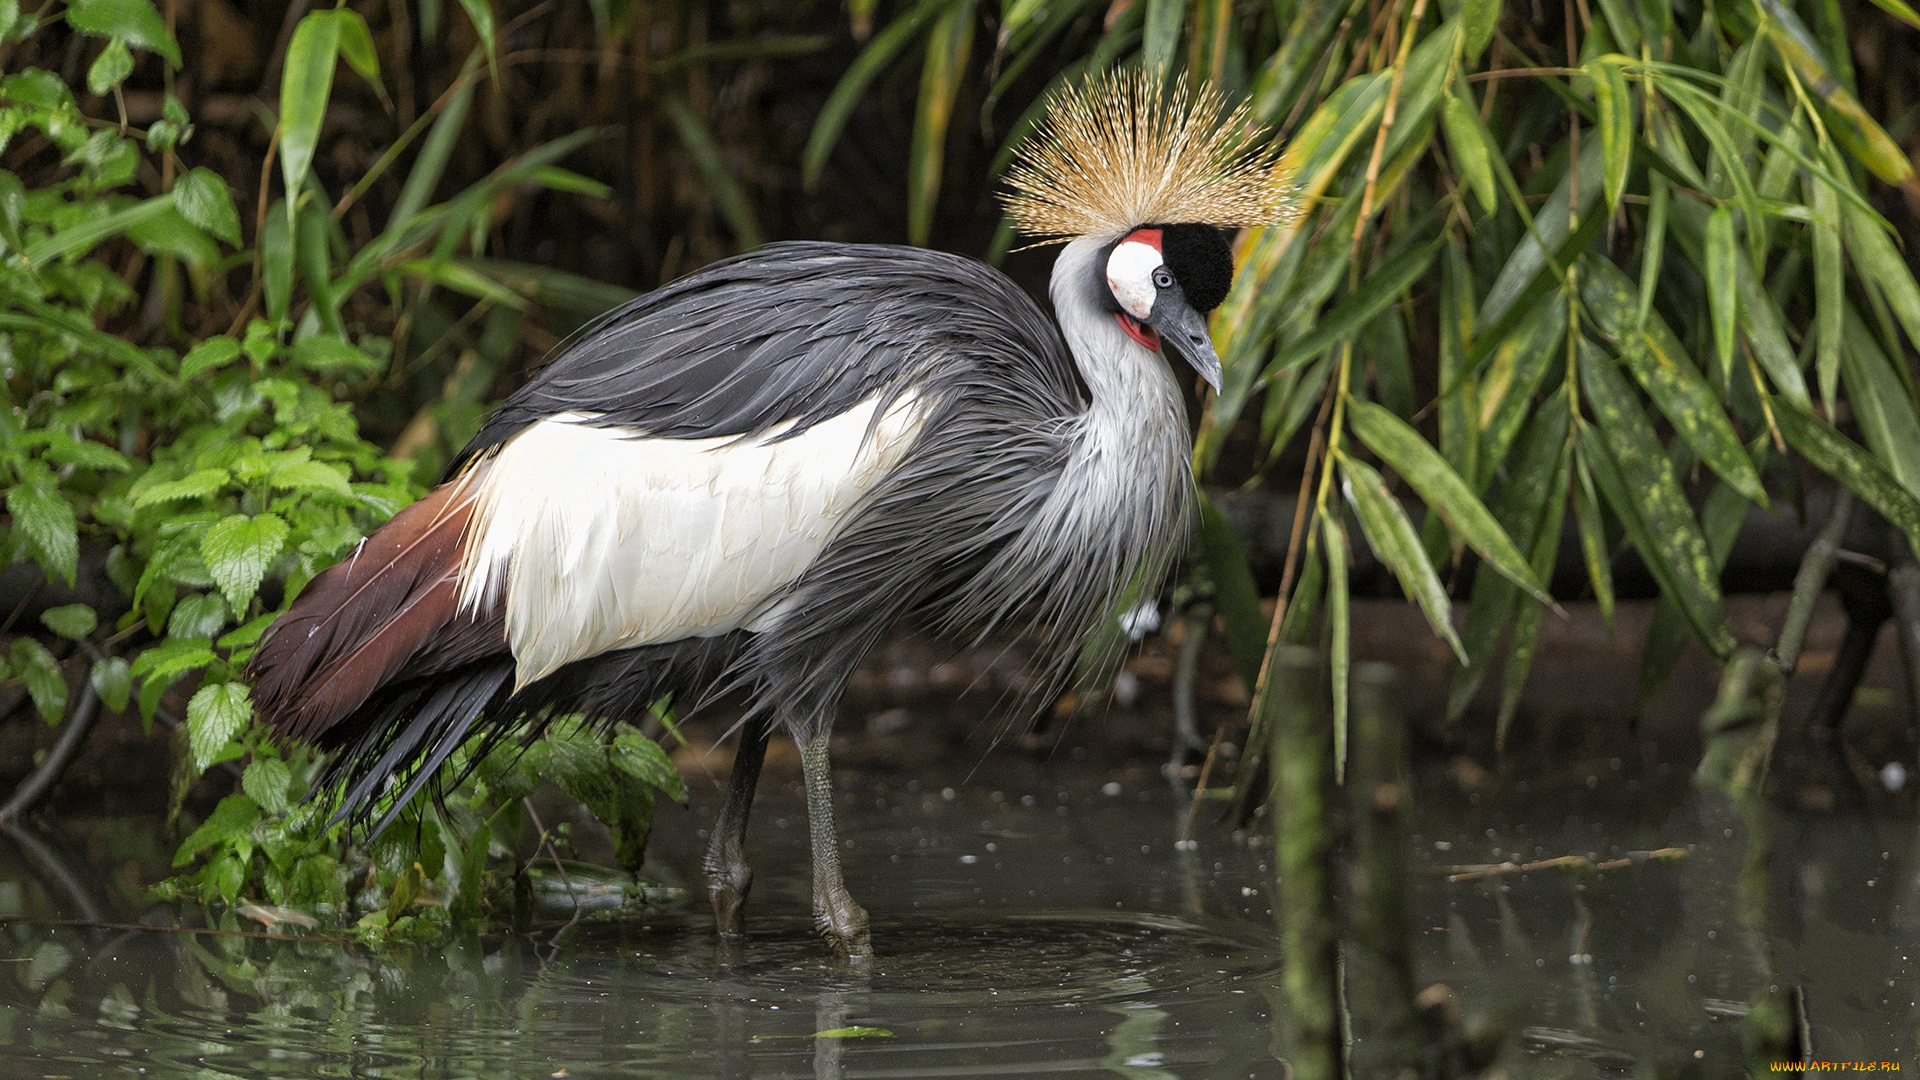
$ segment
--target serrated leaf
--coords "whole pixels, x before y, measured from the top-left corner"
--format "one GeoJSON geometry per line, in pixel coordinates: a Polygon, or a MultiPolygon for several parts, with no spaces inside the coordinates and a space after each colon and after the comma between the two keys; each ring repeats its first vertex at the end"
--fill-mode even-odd
{"type": "Polygon", "coordinates": [[[26,540],[28,549],[46,573],[49,580],[61,580],[71,584],[75,581],[78,557],[77,525],[73,508],[57,490],[39,484],[16,483],[7,491],[6,504],[16,534],[26,540]]]}
{"type": "Polygon", "coordinates": [[[246,686],[235,681],[216,685],[201,686],[189,701],[187,716],[189,744],[197,772],[204,772],[232,739],[244,731],[253,714],[253,704],[246,686]]]}
{"type": "Polygon", "coordinates": [[[242,773],[242,790],[269,814],[284,814],[293,803],[291,768],[282,759],[264,757],[253,760],[242,773]]]}
{"type": "Polygon", "coordinates": [[[42,613],[41,621],[61,637],[76,641],[86,639],[98,625],[97,615],[91,607],[81,602],[52,608],[42,613]]]}
{"type": "Polygon", "coordinates": [[[65,431],[49,431],[49,439],[44,455],[45,460],[59,465],[72,465],[93,470],[125,472],[131,469],[131,462],[116,450],[88,439],[77,439],[65,431]]]}
{"type": "Polygon", "coordinates": [[[218,593],[199,593],[178,601],[167,621],[167,633],[170,638],[182,640],[191,639],[211,639],[224,628],[228,620],[228,607],[218,593]]]}
{"type": "Polygon", "coordinates": [[[1414,429],[1381,405],[1352,399],[1348,405],[1348,422],[1357,436],[1407,481],[1489,565],[1544,604],[1553,603],[1525,559],[1485,506],[1440,454],[1414,429]]]}
{"type": "Polygon", "coordinates": [[[661,790],[677,802],[685,802],[687,795],[682,776],[656,741],[636,732],[626,731],[615,737],[611,751],[611,762],[614,767],[634,778],[661,790]]]}
{"type": "Polygon", "coordinates": [[[134,68],[134,60],[124,41],[117,36],[109,41],[89,67],[87,75],[88,90],[95,95],[105,95],[130,75],[134,68]]]}
{"type": "Polygon", "coordinates": [[[82,32],[98,36],[117,38],[129,45],[159,53],[178,69],[182,62],[178,46],[159,13],[148,0],[75,0],[67,8],[65,14],[69,24],[82,32]]]}
{"type": "Polygon", "coordinates": [[[176,208],[188,222],[233,246],[239,246],[241,239],[239,219],[227,185],[219,175],[206,167],[198,167],[181,176],[175,185],[176,208]]]}
{"type": "Polygon", "coordinates": [[[353,498],[349,482],[338,467],[326,463],[311,461],[298,461],[274,467],[270,475],[270,483],[275,487],[311,493],[328,493],[347,499],[353,498]]]}
{"type": "Polygon", "coordinates": [[[1378,472],[1364,462],[1340,454],[1344,492],[1371,547],[1393,573],[1407,595],[1419,605],[1436,634],[1446,641],[1463,664],[1467,661],[1465,651],[1451,623],[1451,605],[1445,588],[1428,560],[1419,535],[1378,472]]]}
{"type": "Polygon", "coordinates": [[[180,480],[164,482],[153,485],[140,492],[134,503],[136,510],[157,504],[182,500],[203,498],[217,493],[224,489],[232,477],[227,470],[220,468],[206,468],[197,471],[180,480]]]}
{"type": "Polygon", "coordinates": [[[260,807],[244,793],[235,793],[225,797],[203,823],[186,838],[177,850],[173,860],[173,867],[185,866],[204,849],[248,838],[261,817],[260,807]]]}
{"type": "Polygon", "coordinates": [[[217,336],[204,340],[192,348],[181,361],[179,378],[184,381],[233,361],[240,355],[241,345],[236,339],[224,336],[217,336]]]}
{"type": "Polygon", "coordinates": [[[382,365],[380,361],[341,339],[325,334],[316,334],[296,342],[291,353],[295,365],[323,374],[332,375],[356,374],[365,375],[377,373],[382,365]]]}
{"type": "Polygon", "coordinates": [[[94,662],[89,673],[90,684],[108,710],[117,713],[123,711],[127,707],[131,694],[131,676],[128,662],[123,657],[106,657],[94,662]]]}
{"type": "Polygon", "coordinates": [[[232,515],[208,528],[199,545],[209,572],[235,612],[245,613],[266,572],[281,553],[289,531],[287,523],[274,513],[254,515],[232,515]]]}
{"type": "Polygon", "coordinates": [[[44,719],[50,724],[59,722],[64,713],[68,694],[67,682],[58,662],[46,648],[33,638],[24,636],[15,640],[11,649],[11,657],[16,676],[22,679],[34,704],[44,719]]]}

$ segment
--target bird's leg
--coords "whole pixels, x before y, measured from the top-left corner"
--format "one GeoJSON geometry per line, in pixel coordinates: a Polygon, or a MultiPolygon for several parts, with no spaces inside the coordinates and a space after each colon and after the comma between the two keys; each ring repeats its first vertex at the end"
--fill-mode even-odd
{"type": "Polygon", "coordinates": [[[723,939],[740,938],[744,933],[742,910],[753,879],[743,851],[744,836],[771,729],[766,721],[756,718],[746,722],[732,768],[726,793],[704,861],[708,892],[714,909],[717,931],[723,939]]]}
{"type": "Polygon", "coordinates": [[[822,732],[803,742],[799,739],[812,845],[814,918],[819,931],[828,938],[838,952],[857,962],[872,959],[867,915],[846,890],[842,874],[833,817],[833,792],[827,733],[822,732]]]}

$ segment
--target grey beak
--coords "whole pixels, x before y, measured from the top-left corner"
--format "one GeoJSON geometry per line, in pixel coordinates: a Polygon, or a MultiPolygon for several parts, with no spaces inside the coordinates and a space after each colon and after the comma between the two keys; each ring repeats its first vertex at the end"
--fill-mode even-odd
{"type": "Polygon", "coordinates": [[[1222,365],[1210,338],[1205,318],[1182,298],[1163,294],[1159,296],[1147,321],[1160,336],[1163,342],[1172,346],[1218,394],[1221,386],[1222,365]]]}

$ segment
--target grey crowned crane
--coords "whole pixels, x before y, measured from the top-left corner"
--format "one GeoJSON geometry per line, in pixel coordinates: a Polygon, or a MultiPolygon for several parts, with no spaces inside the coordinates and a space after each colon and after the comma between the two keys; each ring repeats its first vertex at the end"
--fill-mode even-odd
{"type": "Polygon", "coordinates": [[[468,736],[564,714],[637,719],[663,694],[683,703],[738,689],[752,702],[704,867],[720,934],[738,936],[751,875],[741,845],[767,740],[777,727],[799,744],[811,827],[814,919],[835,948],[854,959],[872,955],[866,914],[844,888],[832,815],[828,736],[841,690],[865,653],[900,618],[970,633],[1021,621],[1041,629],[1044,685],[1057,686],[1082,638],[1112,612],[1127,581],[1158,583],[1186,542],[1194,497],[1184,399],[1163,342],[1217,390],[1221,371],[1202,316],[1225,298],[1234,268],[1221,228],[1278,221],[1288,213],[1287,188],[1238,113],[1224,117],[1217,98],[1122,74],[1059,95],[1011,176],[1010,217],[1027,235],[1070,238],[1051,272],[1055,324],[1005,276],[975,261],[916,248],[787,242],[715,264],[620,307],[578,338],[500,407],[432,490],[308,585],[251,662],[258,712],[283,735],[333,751],[324,781],[352,821],[387,820],[426,786],[468,736]]]}

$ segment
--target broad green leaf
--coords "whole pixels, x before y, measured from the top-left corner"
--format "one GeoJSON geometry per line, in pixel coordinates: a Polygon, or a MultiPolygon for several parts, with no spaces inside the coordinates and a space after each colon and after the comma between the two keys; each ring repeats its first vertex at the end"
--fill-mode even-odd
{"type": "Polygon", "coordinates": [[[1146,11],[1141,53],[1145,69],[1165,79],[1171,71],[1186,15],[1186,0],[1144,0],[1146,11]]]}
{"type": "Polygon", "coordinates": [[[1373,551],[1393,573],[1410,599],[1419,605],[1436,634],[1449,645],[1463,664],[1468,658],[1451,622],[1451,605],[1445,588],[1426,555],[1419,535],[1378,472],[1364,462],[1342,454],[1338,456],[1343,476],[1343,490],[1373,551]]]}
{"type": "Polygon", "coordinates": [[[67,682],[59,663],[41,643],[28,635],[14,640],[10,653],[12,666],[18,677],[22,679],[31,699],[46,722],[50,724],[58,723],[64,714],[68,696],[67,682]]]}
{"type": "Polygon", "coordinates": [[[134,504],[136,509],[178,500],[203,498],[221,491],[231,479],[229,472],[221,468],[208,468],[199,470],[180,480],[157,483],[138,491],[134,504]]]}
{"type": "Polygon", "coordinates": [[[803,184],[810,190],[816,185],[829,155],[867,87],[895,58],[926,24],[959,0],[921,0],[873,38],[840,78],[816,121],[803,154],[803,184]]]}
{"type": "Polygon", "coordinates": [[[228,188],[218,174],[205,167],[198,167],[182,175],[176,183],[174,192],[177,209],[188,222],[233,246],[238,246],[241,241],[239,219],[228,188]]]}
{"type": "Polygon", "coordinates": [[[125,711],[131,696],[131,678],[128,661],[121,657],[103,657],[91,666],[89,677],[91,686],[109,711],[116,713],[125,711]]]}
{"type": "Polygon", "coordinates": [[[177,603],[165,624],[168,636],[176,640],[197,639],[210,639],[222,631],[228,620],[228,610],[225,601],[216,593],[201,593],[184,598],[177,603]]]}
{"type": "Polygon", "coordinates": [[[744,251],[762,246],[765,240],[751,205],[727,168],[718,147],[705,123],[677,92],[663,98],[684,147],[688,152],[735,238],[744,251]]]}
{"type": "Polygon", "coordinates": [[[179,376],[182,382],[235,360],[240,354],[240,343],[231,337],[217,336],[206,339],[192,348],[181,361],[179,376]]]}
{"type": "Polygon", "coordinates": [[[1736,643],[1727,625],[1716,573],[1704,538],[1667,455],[1633,393],[1598,346],[1583,340],[1578,351],[1583,389],[1599,426],[1578,425],[1588,467],[1664,591],[1682,605],[1698,637],[1718,657],[1730,655],[1736,643]]]}
{"type": "Polygon", "coordinates": [[[190,699],[187,712],[187,722],[190,748],[197,770],[204,773],[227,743],[243,731],[253,716],[253,704],[246,686],[235,681],[221,684],[202,686],[190,699]]]}
{"type": "Polygon", "coordinates": [[[326,493],[345,499],[352,499],[351,487],[342,467],[322,462],[300,461],[277,466],[269,473],[272,487],[310,493],[326,493]]]}
{"type": "Polygon", "coordinates": [[[72,504],[51,484],[50,478],[38,483],[14,483],[7,492],[6,505],[15,535],[25,539],[27,551],[40,563],[49,581],[58,580],[73,584],[77,570],[78,552],[77,524],[72,504]]]}
{"type": "Polygon", "coordinates": [[[1854,263],[1856,272],[1864,283],[1880,292],[1912,343],[1920,347],[1920,284],[1916,284],[1913,273],[1884,230],[1881,218],[1846,202],[1842,207],[1845,229],[1846,248],[1854,263]]]}
{"type": "Polygon", "coordinates": [[[118,39],[129,45],[161,54],[176,69],[183,64],[178,46],[159,13],[148,0],[75,0],[67,6],[65,14],[69,25],[87,34],[118,39]]]}
{"type": "Polygon", "coordinates": [[[187,865],[201,852],[217,845],[229,844],[249,837],[261,818],[260,807],[244,793],[234,793],[223,798],[206,820],[182,842],[173,859],[173,866],[177,868],[187,865]]]}
{"type": "Polygon", "coordinates": [[[1348,540],[1337,509],[1331,509],[1320,518],[1325,540],[1328,571],[1327,626],[1333,712],[1334,771],[1335,777],[1343,777],[1347,750],[1351,632],[1349,595],[1348,540]]]}
{"type": "Polygon", "coordinates": [[[271,512],[249,517],[243,514],[231,515],[209,527],[201,540],[200,550],[209,572],[235,612],[244,616],[262,579],[280,554],[289,531],[286,521],[271,512]]]}
{"type": "Polygon", "coordinates": [[[134,68],[134,60],[123,39],[115,37],[107,44],[89,67],[86,80],[89,91],[96,95],[105,95],[130,75],[134,68]]]}
{"type": "Polygon", "coordinates": [[[1354,400],[1348,403],[1348,422],[1356,435],[1406,480],[1488,564],[1544,604],[1554,603],[1508,536],[1466,484],[1418,432],[1383,407],[1373,403],[1354,400]]]}
{"type": "Polygon", "coordinates": [[[325,334],[336,339],[344,338],[346,332],[340,316],[332,285],[329,243],[330,215],[324,203],[317,199],[309,199],[302,204],[296,213],[295,264],[311,301],[310,310],[316,315],[325,334]]]}
{"type": "Polygon", "coordinates": [[[1534,412],[1534,396],[1552,370],[1564,369],[1568,304],[1557,301],[1540,305],[1488,354],[1483,374],[1476,383],[1480,431],[1476,456],[1475,490],[1485,491],[1505,461],[1510,448],[1527,417],[1534,412]]]}
{"type": "Polygon", "coordinates": [[[82,603],[76,603],[51,608],[41,614],[41,621],[61,637],[77,641],[86,639],[98,625],[98,618],[92,607],[82,603]]]}
{"type": "Polygon", "coordinates": [[[678,802],[684,802],[687,797],[683,779],[662,748],[656,741],[634,731],[624,731],[613,739],[610,761],[613,766],[635,779],[659,789],[678,802]]]}
{"type": "Polygon", "coordinates": [[[276,200],[263,222],[259,241],[262,266],[263,291],[268,318],[276,323],[285,318],[291,303],[294,272],[294,230],[286,200],[276,200]]]}
{"type": "Polygon", "coordinates": [[[286,762],[277,758],[261,757],[253,760],[246,768],[241,779],[242,791],[269,814],[285,813],[293,804],[292,773],[286,762]]]}
{"type": "Polygon", "coordinates": [[[1731,208],[1723,202],[1708,215],[1705,233],[1705,274],[1716,352],[1723,383],[1731,380],[1735,333],[1738,317],[1737,299],[1736,242],[1731,208]]]}
{"type": "Polygon", "coordinates": [[[1620,64],[1632,62],[1626,57],[1611,54],[1585,66],[1592,79],[1599,120],[1598,124],[1602,150],[1605,199],[1609,215],[1616,211],[1628,179],[1634,146],[1634,111],[1632,97],[1620,64]]]}
{"type": "Polygon", "coordinates": [[[1485,213],[1491,213],[1498,205],[1498,193],[1490,158],[1490,150],[1482,134],[1473,107],[1459,96],[1449,95],[1442,104],[1441,121],[1449,151],[1456,167],[1470,186],[1485,213]]]}
{"type": "Polygon", "coordinates": [[[164,212],[153,215],[127,229],[126,236],[149,255],[173,257],[193,266],[210,267],[219,261],[219,249],[206,234],[191,224],[173,207],[164,212]]]}
{"type": "MultiPolygon", "coordinates": [[[[944,166],[944,152],[955,99],[965,75],[976,26],[973,0],[962,0],[946,11],[930,28],[924,57],[908,166],[908,231],[910,243],[924,247],[930,237],[944,166]]],[[[1146,0],[1150,3],[1176,3],[1176,0],[1146,0]]]]}
{"type": "Polygon", "coordinates": [[[289,228],[297,194],[305,190],[305,181],[315,152],[331,93],[341,33],[339,11],[329,9],[307,13],[296,27],[287,50],[281,82],[279,144],[284,189],[288,199],[289,228]]]}
{"type": "Polygon", "coordinates": [[[292,350],[292,362],[301,368],[321,374],[335,376],[365,376],[379,373],[383,363],[340,338],[327,335],[315,335],[296,342],[292,350]]]}
{"type": "Polygon", "coordinates": [[[1834,429],[1792,403],[1776,398],[1772,403],[1776,423],[1789,444],[1817,468],[1852,491],[1903,532],[1916,549],[1920,551],[1920,502],[1875,458],[1834,429]]]}
{"type": "Polygon", "coordinates": [[[1270,627],[1261,610],[1259,592],[1236,531],[1215,503],[1203,493],[1200,497],[1201,541],[1215,589],[1215,602],[1225,627],[1230,652],[1242,681],[1250,692],[1256,687],[1270,627]]]}

